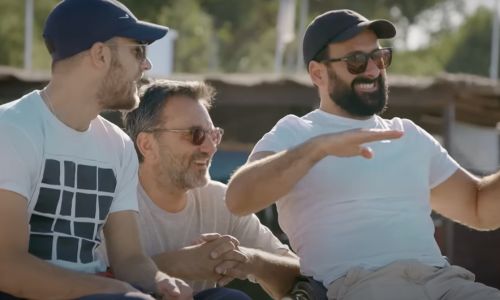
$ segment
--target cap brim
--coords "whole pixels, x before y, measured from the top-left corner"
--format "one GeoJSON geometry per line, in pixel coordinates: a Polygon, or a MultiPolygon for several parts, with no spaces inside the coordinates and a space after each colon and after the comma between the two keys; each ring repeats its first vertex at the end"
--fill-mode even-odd
{"type": "Polygon", "coordinates": [[[169,29],[168,27],[163,26],[147,22],[141,21],[137,21],[136,23],[124,30],[118,33],[119,36],[130,38],[138,41],[142,41],[150,44],[159,39],[160,39],[166,35],[169,29]]]}
{"type": "Polygon", "coordinates": [[[394,25],[389,21],[381,19],[367,22],[362,22],[356,25],[345,31],[341,34],[337,36],[329,42],[339,42],[347,40],[355,36],[362,31],[366,29],[370,29],[376,34],[377,38],[384,39],[393,38],[396,34],[396,29],[394,25]]]}

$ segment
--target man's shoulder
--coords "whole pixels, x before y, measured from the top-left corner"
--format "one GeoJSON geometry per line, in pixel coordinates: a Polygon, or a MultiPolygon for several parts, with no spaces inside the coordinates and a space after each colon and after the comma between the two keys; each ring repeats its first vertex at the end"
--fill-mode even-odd
{"type": "MultiPolygon", "coordinates": [[[[40,108],[42,101],[37,91],[33,91],[16,100],[0,105],[0,129],[4,130],[13,131],[21,131],[27,134],[36,135],[34,136],[41,135],[37,132],[42,128],[41,124],[43,117],[40,108]]],[[[11,134],[16,134],[15,132],[11,134]]]]}
{"type": "Polygon", "coordinates": [[[117,125],[100,115],[99,115],[92,121],[93,127],[94,125],[101,134],[104,132],[107,137],[113,140],[117,140],[118,143],[122,143],[127,144],[125,143],[133,144],[130,138],[124,130],[117,125]]]}
{"type": "Polygon", "coordinates": [[[401,130],[405,131],[412,130],[419,128],[412,120],[406,118],[394,117],[390,119],[383,118],[379,116],[377,116],[377,122],[384,124],[385,127],[396,130],[401,130]]]}

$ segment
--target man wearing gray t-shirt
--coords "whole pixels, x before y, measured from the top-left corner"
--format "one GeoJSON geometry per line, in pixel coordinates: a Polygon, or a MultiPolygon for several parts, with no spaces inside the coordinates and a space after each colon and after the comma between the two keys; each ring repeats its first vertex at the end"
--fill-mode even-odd
{"type": "Polygon", "coordinates": [[[212,158],[223,135],[223,129],[214,126],[208,112],[214,93],[211,87],[201,82],[158,81],[144,88],[139,107],[126,115],[126,130],[134,141],[140,162],[138,192],[142,243],[147,254],[151,255],[161,270],[188,281],[196,293],[195,298],[216,295],[221,299],[249,299],[240,292],[225,288],[214,288],[217,284],[222,287],[234,278],[247,279],[258,282],[269,294],[278,299],[284,296],[291,288],[295,278],[299,273],[299,263],[297,257],[271,233],[269,229],[261,224],[255,215],[240,217],[231,214],[225,206],[225,184],[210,180],[208,170],[212,158]]]}

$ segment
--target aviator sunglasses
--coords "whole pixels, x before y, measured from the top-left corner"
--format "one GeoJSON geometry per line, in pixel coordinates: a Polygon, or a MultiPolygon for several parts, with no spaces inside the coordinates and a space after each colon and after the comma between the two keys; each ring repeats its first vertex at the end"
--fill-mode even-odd
{"type": "Polygon", "coordinates": [[[372,59],[373,61],[379,69],[384,69],[390,66],[392,59],[392,48],[379,48],[381,49],[376,49],[369,53],[359,52],[355,52],[344,57],[338,58],[333,58],[327,59],[322,61],[322,63],[326,63],[343,61],[346,62],[348,71],[352,74],[355,75],[363,73],[366,69],[368,64],[369,59],[372,59]]]}
{"type": "Polygon", "coordinates": [[[197,146],[202,145],[207,137],[209,137],[215,145],[219,145],[222,139],[224,131],[222,128],[217,127],[210,129],[204,129],[200,127],[195,127],[188,129],[178,129],[156,128],[145,131],[148,132],[167,132],[182,133],[190,135],[190,140],[192,144],[197,146]]]}

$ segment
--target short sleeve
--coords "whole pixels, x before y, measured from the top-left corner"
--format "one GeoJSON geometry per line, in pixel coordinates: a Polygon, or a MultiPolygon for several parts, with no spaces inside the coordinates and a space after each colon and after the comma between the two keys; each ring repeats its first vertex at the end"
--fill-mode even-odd
{"type": "MultiPolygon", "coordinates": [[[[417,145],[423,147],[422,151],[428,156],[429,166],[429,185],[431,189],[448,179],[461,166],[451,157],[446,149],[430,134],[409,120],[405,120],[407,126],[414,127],[409,131],[414,130],[416,135],[417,145]]],[[[408,131],[409,127],[404,129],[408,131]]]]}
{"type": "Polygon", "coordinates": [[[110,209],[110,213],[126,210],[131,210],[138,211],[137,191],[138,177],[137,173],[138,171],[138,159],[135,150],[131,141],[127,139],[128,140],[124,140],[124,153],[120,171],[117,177],[117,189],[115,198],[110,209]]]}
{"type": "Polygon", "coordinates": [[[8,190],[19,194],[28,199],[31,197],[38,173],[40,162],[40,151],[26,133],[21,129],[15,126],[5,122],[0,122],[0,189],[8,190]]]}
{"type": "Polygon", "coordinates": [[[251,155],[258,152],[270,151],[273,152],[279,152],[290,148],[296,145],[300,141],[299,134],[303,131],[304,123],[305,121],[294,115],[288,115],[283,118],[267,133],[259,140],[252,151],[251,155]]]}
{"type": "Polygon", "coordinates": [[[289,248],[278,240],[266,225],[261,224],[258,217],[254,214],[242,217],[232,216],[232,230],[231,234],[239,240],[242,246],[252,248],[256,248],[270,253],[279,254],[284,254],[288,252],[289,248]]]}

